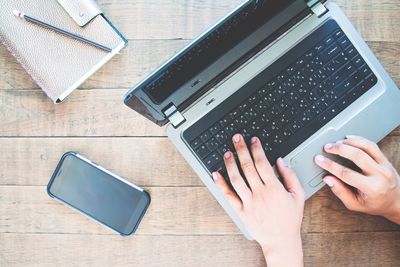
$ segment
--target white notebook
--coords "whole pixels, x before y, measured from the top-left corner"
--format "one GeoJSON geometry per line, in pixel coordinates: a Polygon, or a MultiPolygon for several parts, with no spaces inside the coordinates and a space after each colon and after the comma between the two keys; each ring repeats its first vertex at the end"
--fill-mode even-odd
{"type": "Polygon", "coordinates": [[[95,0],[31,0],[27,1],[15,0],[1,0],[0,15],[0,40],[42,89],[55,103],[59,103],[123,48],[127,45],[127,41],[103,15],[95,0]],[[20,18],[14,17],[13,10],[19,10],[34,18],[81,36],[112,49],[112,52],[107,52],[90,45],[39,26],[20,18]]]}

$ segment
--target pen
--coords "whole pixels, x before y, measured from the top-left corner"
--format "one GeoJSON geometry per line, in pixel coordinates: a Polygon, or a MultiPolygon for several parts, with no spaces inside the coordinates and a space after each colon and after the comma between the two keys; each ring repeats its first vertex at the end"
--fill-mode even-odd
{"type": "Polygon", "coordinates": [[[14,9],[13,14],[17,17],[24,19],[29,22],[45,28],[50,29],[58,33],[74,39],[93,46],[104,51],[109,52],[109,53],[113,51],[111,48],[105,46],[85,38],[81,36],[67,31],[34,18],[27,15],[20,11],[14,9]]]}

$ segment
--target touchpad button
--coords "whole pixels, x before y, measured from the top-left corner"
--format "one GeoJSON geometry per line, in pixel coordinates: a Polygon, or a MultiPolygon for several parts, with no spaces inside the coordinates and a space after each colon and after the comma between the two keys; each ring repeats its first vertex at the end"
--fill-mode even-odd
{"type": "Polygon", "coordinates": [[[340,134],[336,131],[332,129],[330,129],[320,135],[310,144],[290,159],[290,163],[291,167],[297,174],[299,178],[307,183],[309,181],[312,179],[314,185],[318,180],[314,181],[317,177],[315,176],[321,175],[324,171],[314,163],[314,157],[318,154],[322,154],[330,158],[333,158],[332,155],[327,155],[323,150],[324,145],[328,143],[333,143],[344,138],[344,136],[340,134]]]}
{"type": "Polygon", "coordinates": [[[323,182],[322,178],[322,174],[325,172],[321,172],[321,173],[312,179],[308,184],[312,187],[316,187],[322,183],[323,182]]]}

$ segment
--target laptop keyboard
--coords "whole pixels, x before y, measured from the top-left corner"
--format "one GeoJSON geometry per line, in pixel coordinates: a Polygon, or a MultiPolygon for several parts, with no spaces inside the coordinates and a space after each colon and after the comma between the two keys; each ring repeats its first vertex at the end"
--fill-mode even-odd
{"type": "Polygon", "coordinates": [[[229,150],[235,152],[231,139],[235,133],[241,133],[248,142],[253,135],[259,137],[270,162],[274,164],[277,158],[285,156],[331,120],[378,82],[376,77],[335,21],[330,20],[318,29],[238,91],[184,132],[183,136],[197,156],[210,172],[219,171],[227,178],[226,171],[223,160],[223,154],[229,150]]]}

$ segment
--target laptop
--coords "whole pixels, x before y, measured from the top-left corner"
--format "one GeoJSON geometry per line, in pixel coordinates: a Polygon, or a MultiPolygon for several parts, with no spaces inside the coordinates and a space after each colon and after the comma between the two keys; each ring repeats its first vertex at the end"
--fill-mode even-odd
{"type": "Polygon", "coordinates": [[[254,135],[260,138],[270,163],[274,165],[278,157],[282,157],[298,174],[307,197],[311,196],[324,186],[322,179],[324,171],[315,165],[313,159],[316,154],[323,153],[323,144],[343,139],[347,134],[360,135],[377,142],[400,124],[400,91],[366,44],[337,5],[331,2],[312,0],[254,0],[245,2],[184,48],[128,92],[124,100],[125,104],[160,126],[167,124],[167,135],[216,199],[247,238],[252,239],[236,214],[212,180],[211,175],[212,171],[220,171],[229,182],[223,160],[223,153],[234,149],[230,138],[236,133],[241,133],[247,141],[254,135]]]}

